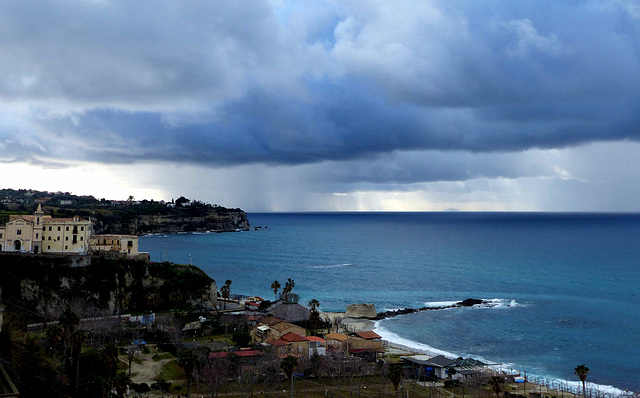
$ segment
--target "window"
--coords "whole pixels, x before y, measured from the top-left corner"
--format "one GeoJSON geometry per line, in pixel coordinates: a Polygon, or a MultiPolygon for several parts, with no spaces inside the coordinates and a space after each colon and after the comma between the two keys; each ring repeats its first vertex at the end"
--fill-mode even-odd
{"type": "Polygon", "coordinates": [[[72,243],[75,244],[77,244],[77,235],[73,235],[72,243]]]}
{"type": "Polygon", "coordinates": [[[65,238],[65,241],[68,241],[69,237],[67,235],[65,238]]]}
{"type": "Polygon", "coordinates": [[[50,250],[52,248],[49,246],[47,246],[47,249],[50,250]]]}
{"type": "Polygon", "coordinates": [[[61,227],[59,225],[57,230],[60,231],[61,231],[61,227]]]}
{"type": "Polygon", "coordinates": [[[39,233],[36,233],[35,236],[36,239],[40,238],[39,237],[39,233]]]}
{"type": "Polygon", "coordinates": [[[48,230],[51,231],[52,231],[52,227],[50,225],[48,230]]]}
{"type": "Polygon", "coordinates": [[[17,229],[17,235],[21,235],[21,229],[17,229]]]}
{"type": "Polygon", "coordinates": [[[69,231],[69,227],[67,225],[66,230],[67,231],[69,231]]]}
{"type": "Polygon", "coordinates": [[[68,248],[68,246],[65,246],[65,250],[69,249],[68,248]]]}
{"type": "Polygon", "coordinates": [[[60,236],[58,236],[56,240],[59,241],[60,241],[60,236]]]}
{"type": "Polygon", "coordinates": [[[51,236],[49,236],[48,238],[49,242],[51,240],[51,236]]]}
{"type": "Polygon", "coordinates": [[[83,241],[83,236],[80,236],[80,241],[83,241]]]}
{"type": "Polygon", "coordinates": [[[0,232],[0,238],[4,237],[3,236],[2,232],[1,234],[0,232]]]}

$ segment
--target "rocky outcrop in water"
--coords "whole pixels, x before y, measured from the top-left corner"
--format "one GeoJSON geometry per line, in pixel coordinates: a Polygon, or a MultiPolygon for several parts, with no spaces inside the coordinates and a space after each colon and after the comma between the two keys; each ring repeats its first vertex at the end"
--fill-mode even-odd
{"type": "Polygon", "coordinates": [[[408,308],[393,310],[379,312],[374,319],[379,320],[396,316],[410,314],[420,312],[446,309],[464,307],[469,307],[477,305],[491,305],[491,302],[485,300],[469,298],[462,301],[456,302],[455,304],[439,306],[416,308],[408,308]]]}
{"type": "Polygon", "coordinates": [[[377,315],[376,309],[374,304],[360,303],[362,304],[351,304],[347,306],[346,311],[346,317],[353,318],[359,318],[376,319],[377,315]]]}

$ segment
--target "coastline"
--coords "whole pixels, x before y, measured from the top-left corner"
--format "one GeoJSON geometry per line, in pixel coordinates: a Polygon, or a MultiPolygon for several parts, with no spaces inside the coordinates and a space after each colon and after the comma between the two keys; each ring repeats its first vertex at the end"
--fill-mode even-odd
{"type": "MultiPolygon", "coordinates": [[[[455,358],[460,357],[460,355],[433,347],[426,344],[404,338],[388,330],[379,324],[386,319],[370,321],[373,325],[373,331],[380,335],[385,343],[385,347],[406,352],[410,355],[421,354],[432,356],[436,356],[441,355],[450,358],[455,358]]],[[[542,386],[550,391],[562,391],[578,396],[582,396],[582,383],[578,380],[565,380],[552,376],[540,375],[519,370],[519,366],[515,364],[502,364],[502,366],[506,366],[512,373],[527,374],[527,383],[542,386]]],[[[612,386],[599,384],[587,381],[587,392],[597,397],[602,397],[606,394],[616,397],[629,397],[636,396],[636,393],[631,391],[612,386]]],[[[480,356],[474,358],[490,363],[494,362],[480,356]]]]}

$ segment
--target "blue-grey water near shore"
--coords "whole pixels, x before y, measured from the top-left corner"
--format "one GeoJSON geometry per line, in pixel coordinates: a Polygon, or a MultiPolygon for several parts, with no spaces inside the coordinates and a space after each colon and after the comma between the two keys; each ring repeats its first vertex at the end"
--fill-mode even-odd
{"type": "Polygon", "coordinates": [[[347,304],[358,302],[374,302],[379,310],[404,307],[421,307],[427,303],[473,298],[498,299],[499,306],[491,308],[464,308],[420,313],[381,321],[381,326],[399,336],[459,355],[475,355],[549,377],[576,380],[573,369],[583,363],[591,368],[589,380],[600,384],[640,391],[640,305],[638,283],[640,279],[640,215],[629,214],[469,213],[305,213],[301,214],[249,214],[251,225],[269,227],[258,231],[217,234],[193,234],[143,237],[140,243],[141,250],[150,252],[153,261],[166,260],[197,265],[220,283],[232,279],[232,292],[257,295],[273,300],[270,284],[274,280],[295,279],[295,291],[304,303],[313,298],[319,299],[322,310],[344,310],[347,304]]]}

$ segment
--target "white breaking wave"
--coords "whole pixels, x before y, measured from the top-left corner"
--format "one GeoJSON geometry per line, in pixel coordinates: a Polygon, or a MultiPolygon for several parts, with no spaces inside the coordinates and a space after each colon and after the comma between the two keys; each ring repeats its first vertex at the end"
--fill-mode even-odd
{"type": "MultiPolygon", "coordinates": [[[[382,339],[387,341],[391,347],[399,348],[410,352],[414,352],[432,356],[442,355],[451,359],[463,356],[469,356],[487,363],[495,363],[486,358],[466,353],[454,353],[436,348],[423,343],[404,338],[388,330],[379,324],[383,321],[376,321],[374,324],[374,331],[380,335],[382,339]]],[[[578,395],[582,393],[582,385],[580,381],[569,381],[557,378],[538,375],[527,371],[527,380],[540,384],[550,385],[557,388],[563,384],[565,389],[569,387],[574,393],[578,395]]],[[[627,391],[608,385],[603,385],[587,382],[587,391],[597,392],[598,396],[605,394],[609,394],[613,397],[628,397],[630,398],[635,396],[633,392],[627,391]]],[[[493,299],[487,300],[490,304],[477,307],[492,308],[509,308],[522,305],[513,300],[503,299],[493,299]]],[[[513,371],[523,374],[525,373],[519,370],[516,364],[509,363],[507,364],[503,363],[499,369],[496,365],[488,367],[496,370],[505,368],[509,368],[513,371]]],[[[445,301],[441,302],[433,302],[425,303],[425,306],[432,303],[436,308],[458,303],[459,301],[445,301]]]]}
{"type": "Polygon", "coordinates": [[[342,264],[337,264],[319,265],[312,265],[309,267],[314,268],[338,268],[351,266],[354,264],[348,263],[340,263],[342,264]]]}
{"type": "Polygon", "coordinates": [[[449,307],[455,305],[461,301],[435,301],[433,302],[428,302],[424,303],[424,306],[428,308],[440,308],[449,307]]]}
{"type": "Polygon", "coordinates": [[[376,321],[374,325],[374,331],[381,336],[383,340],[390,342],[394,346],[413,352],[417,352],[433,356],[442,355],[451,358],[455,358],[459,356],[443,350],[437,349],[426,344],[420,343],[401,337],[394,333],[389,331],[385,328],[380,326],[380,321],[376,321]]]}
{"type": "MultiPolygon", "coordinates": [[[[482,299],[483,303],[472,306],[475,308],[511,308],[515,307],[524,306],[512,299],[506,299],[494,298],[492,299],[482,299]]],[[[454,306],[463,300],[457,300],[455,301],[439,301],[425,302],[424,306],[428,308],[446,308],[454,306]]]]}

